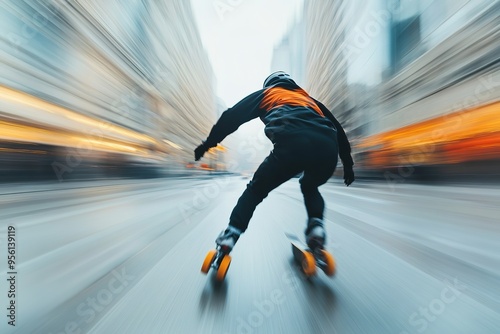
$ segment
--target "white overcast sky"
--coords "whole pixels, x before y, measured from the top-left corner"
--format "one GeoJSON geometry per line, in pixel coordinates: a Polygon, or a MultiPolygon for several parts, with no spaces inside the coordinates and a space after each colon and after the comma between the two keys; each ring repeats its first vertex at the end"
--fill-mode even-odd
{"type": "Polygon", "coordinates": [[[204,46],[209,56],[216,78],[216,93],[229,108],[245,96],[261,88],[265,78],[269,75],[273,49],[302,10],[303,0],[191,0],[193,9],[204,46]]]}

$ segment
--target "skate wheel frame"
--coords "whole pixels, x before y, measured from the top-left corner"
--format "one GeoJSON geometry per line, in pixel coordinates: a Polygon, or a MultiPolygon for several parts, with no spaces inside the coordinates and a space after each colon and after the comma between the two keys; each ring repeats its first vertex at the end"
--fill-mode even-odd
{"type": "Polygon", "coordinates": [[[303,273],[308,277],[310,277],[316,274],[316,267],[318,267],[328,276],[333,276],[336,271],[336,263],[333,256],[325,249],[310,250],[300,239],[295,236],[290,234],[286,234],[291,243],[293,255],[295,260],[301,267],[303,273]]]}
{"type": "Polygon", "coordinates": [[[321,268],[327,276],[331,276],[330,277],[334,275],[336,270],[336,264],[333,256],[327,251],[323,249],[320,251],[322,262],[321,268]]]}
{"type": "Polygon", "coordinates": [[[217,271],[216,277],[217,281],[223,281],[226,275],[231,262],[231,258],[230,255],[226,254],[224,254],[222,259],[218,268],[217,271]]]}
{"type": "Polygon", "coordinates": [[[201,272],[205,274],[207,274],[210,269],[216,258],[217,252],[216,250],[210,250],[207,254],[201,268],[201,272]]]}
{"type": "Polygon", "coordinates": [[[313,276],[316,272],[316,262],[314,257],[313,254],[308,251],[304,251],[303,253],[303,257],[301,265],[302,265],[302,269],[304,273],[307,277],[309,277],[313,276]]]}

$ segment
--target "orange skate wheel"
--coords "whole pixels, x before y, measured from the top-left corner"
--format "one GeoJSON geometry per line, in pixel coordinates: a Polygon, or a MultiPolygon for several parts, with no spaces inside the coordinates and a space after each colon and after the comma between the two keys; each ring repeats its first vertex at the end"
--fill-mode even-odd
{"type": "Polygon", "coordinates": [[[308,277],[312,276],[315,274],[316,270],[316,263],[314,257],[310,252],[306,251],[303,252],[304,256],[304,257],[302,261],[302,267],[304,274],[308,277]]]}
{"type": "Polygon", "coordinates": [[[229,266],[231,262],[231,258],[230,256],[226,254],[223,258],[217,271],[216,277],[217,281],[223,281],[225,277],[228,270],[229,266]]]}
{"type": "Polygon", "coordinates": [[[207,274],[212,264],[215,259],[217,252],[216,250],[210,250],[207,254],[201,268],[201,272],[205,274],[207,274]]]}
{"type": "Polygon", "coordinates": [[[333,276],[335,273],[336,266],[335,261],[333,257],[329,252],[325,250],[321,250],[321,251],[323,258],[324,261],[326,265],[323,269],[323,270],[327,276],[333,276]]]}

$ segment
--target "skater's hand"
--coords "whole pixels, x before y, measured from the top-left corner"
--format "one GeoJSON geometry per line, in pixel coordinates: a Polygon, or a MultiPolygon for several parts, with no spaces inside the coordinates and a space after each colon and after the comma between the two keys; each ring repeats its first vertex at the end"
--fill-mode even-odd
{"type": "Polygon", "coordinates": [[[202,144],[197,147],[194,151],[194,153],[195,161],[196,161],[200,160],[208,149],[204,142],[202,144]]]}
{"type": "Polygon", "coordinates": [[[344,166],[344,182],[346,186],[348,186],[354,182],[355,178],[353,169],[352,167],[344,166]]]}

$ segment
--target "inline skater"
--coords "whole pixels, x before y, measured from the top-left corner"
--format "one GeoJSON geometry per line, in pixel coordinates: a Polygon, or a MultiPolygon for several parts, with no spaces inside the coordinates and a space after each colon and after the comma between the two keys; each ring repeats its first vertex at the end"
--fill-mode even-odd
{"type": "Polygon", "coordinates": [[[305,230],[306,244],[313,250],[323,248],[326,238],[323,222],[324,200],[317,189],[333,175],[340,155],[344,170],[344,182],[347,187],[355,180],[350,144],[341,125],[329,110],[320,102],[311,97],[306,91],[297,85],[290,75],[282,71],[271,73],[264,81],[263,88],[249,95],[223,113],[212,129],[206,140],[193,151],[197,162],[210,148],[214,147],[228,135],[237,130],[240,125],[259,117],[265,125],[265,133],[275,147],[258,168],[230,215],[228,227],[216,238],[216,243],[225,254],[231,252],[241,234],[245,232],[256,207],[275,188],[300,173],[303,173],[299,180],[308,217],[307,225],[305,230]]]}

